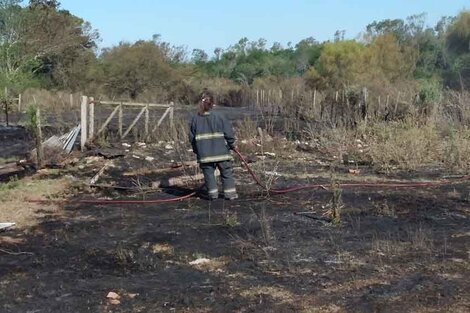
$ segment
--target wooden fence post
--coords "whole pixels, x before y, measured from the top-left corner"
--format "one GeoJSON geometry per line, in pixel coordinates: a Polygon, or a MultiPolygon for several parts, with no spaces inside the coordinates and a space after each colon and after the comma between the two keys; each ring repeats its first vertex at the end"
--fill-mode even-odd
{"type": "Polygon", "coordinates": [[[146,140],[149,134],[149,106],[147,103],[145,113],[145,138],[146,140]]]}
{"type": "Polygon", "coordinates": [[[118,125],[119,137],[122,138],[122,113],[123,115],[122,111],[123,107],[122,109],[122,101],[120,105],[119,104],[118,119],[118,125]]]}
{"type": "Polygon", "coordinates": [[[122,140],[123,134],[123,105],[121,101],[121,104],[119,106],[118,119],[118,123],[119,135],[122,140]]]}
{"type": "Polygon", "coordinates": [[[400,97],[400,92],[398,92],[398,93],[395,105],[394,114],[396,116],[398,108],[398,105],[400,97]]]}
{"type": "Polygon", "coordinates": [[[363,101],[362,116],[366,123],[367,123],[368,117],[368,91],[366,87],[364,87],[363,90],[363,101]]]}
{"type": "Polygon", "coordinates": [[[72,108],[74,104],[73,96],[72,92],[69,97],[70,105],[71,109],[72,108]]]}
{"type": "Polygon", "coordinates": [[[315,114],[316,104],[316,99],[317,93],[316,89],[314,89],[313,98],[313,108],[315,114]]]}
{"type": "Polygon", "coordinates": [[[94,102],[94,98],[92,97],[90,97],[89,110],[89,131],[88,138],[92,140],[94,136],[94,115],[94,106],[95,108],[94,102]]]}
{"type": "Polygon", "coordinates": [[[9,109],[8,102],[9,102],[7,97],[5,97],[4,103],[5,107],[5,111],[6,123],[7,128],[9,125],[9,111],[8,113],[9,109]]]}
{"type": "Polygon", "coordinates": [[[18,112],[21,113],[22,99],[22,94],[20,93],[18,97],[18,112]]]}
{"type": "Polygon", "coordinates": [[[174,102],[170,102],[171,107],[170,116],[170,125],[173,129],[174,125],[174,102]]]}
{"type": "Polygon", "coordinates": [[[86,142],[87,142],[87,119],[88,117],[87,112],[88,100],[87,96],[82,96],[81,105],[81,150],[84,151],[86,142]]]}
{"type": "Polygon", "coordinates": [[[376,112],[376,117],[380,115],[379,114],[381,113],[381,105],[382,107],[381,102],[381,97],[379,94],[378,99],[378,106],[376,112]]]}
{"type": "Polygon", "coordinates": [[[44,157],[42,143],[42,139],[41,118],[40,109],[39,106],[36,110],[36,146],[37,162],[37,166],[39,170],[43,165],[43,159],[44,157]]]}
{"type": "Polygon", "coordinates": [[[9,125],[9,112],[8,101],[9,103],[8,96],[8,89],[6,86],[4,89],[4,103],[5,109],[4,107],[5,112],[6,124],[7,128],[9,125]]]}

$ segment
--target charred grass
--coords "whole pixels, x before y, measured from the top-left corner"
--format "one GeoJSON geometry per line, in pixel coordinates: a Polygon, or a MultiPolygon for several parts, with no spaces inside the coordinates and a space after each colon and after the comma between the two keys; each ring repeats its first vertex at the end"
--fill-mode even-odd
{"type": "MultiPolygon", "coordinates": [[[[129,205],[109,206],[68,204],[58,208],[53,216],[38,216],[35,223],[27,224],[9,233],[1,246],[9,251],[26,251],[34,255],[0,255],[2,271],[1,298],[2,310],[6,312],[26,311],[32,308],[63,312],[116,310],[121,312],[174,310],[186,312],[225,311],[254,311],[347,312],[394,311],[394,307],[406,312],[450,311],[465,312],[469,305],[467,297],[470,287],[466,278],[470,273],[470,257],[468,247],[470,205],[464,196],[468,184],[419,190],[393,190],[345,189],[336,196],[332,190],[314,190],[272,197],[256,190],[243,172],[237,172],[241,199],[233,202],[218,200],[211,202],[195,199],[186,202],[139,207],[129,205]],[[331,205],[342,205],[340,223],[335,224],[320,218],[331,213],[331,205]],[[121,295],[121,304],[113,306],[105,299],[108,291],[114,291],[121,295]],[[197,265],[190,263],[201,259],[209,260],[197,265]],[[310,212],[307,216],[296,212],[310,212]]],[[[89,198],[89,191],[82,190],[72,194],[58,195],[55,186],[64,184],[63,180],[52,180],[39,186],[27,181],[13,182],[1,191],[3,202],[22,202],[33,193],[47,197],[89,198]]],[[[290,168],[300,167],[293,160],[279,158],[264,160],[267,169],[276,165],[279,172],[290,172],[290,168]]],[[[275,185],[299,183],[308,178],[280,177],[275,185]]],[[[337,181],[347,181],[352,175],[338,171],[334,176],[337,181]]],[[[316,166],[317,174],[327,176],[331,169],[316,166]]],[[[107,197],[95,191],[94,197],[107,197]]],[[[305,169],[313,173],[315,167],[305,169]]],[[[149,195],[157,198],[164,195],[149,195]]]]}
{"type": "MultiPolygon", "coordinates": [[[[297,140],[269,130],[263,125],[275,125],[276,121],[255,122],[243,118],[237,127],[241,150],[254,161],[253,168],[271,186],[288,186],[315,182],[323,184],[325,188],[275,196],[257,187],[244,170],[236,170],[240,199],[231,203],[221,199],[211,202],[195,198],[184,202],[145,206],[125,205],[112,206],[68,203],[60,206],[30,205],[24,201],[30,197],[78,199],[101,198],[158,198],[170,196],[163,191],[119,193],[76,187],[55,175],[11,182],[0,187],[1,218],[16,218],[20,227],[2,235],[2,250],[31,253],[17,255],[0,252],[0,308],[5,312],[40,310],[50,312],[158,312],[165,311],[192,312],[403,312],[467,312],[470,308],[469,295],[470,255],[470,205],[467,181],[432,188],[410,189],[363,188],[341,189],[341,182],[373,181],[438,180],[450,174],[467,174],[467,130],[463,127],[441,127],[434,121],[416,122],[405,120],[385,124],[371,121],[352,130],[337,128],[319,130],[314,127],[303,129],[297,140]],[[121,303],[113,306],[105,297],[110,290],[121,294],[121,303]],[[23,223],[18,212],[27,212],[23,223]]],[[[126,183],[131,186],[147,184],[161,174],[154,170],[164,164],[191,160],[191,155],[185,142],[185,127],[182,122],[175,129],[167,128],[162,141],[141,151],[131,148],[127,156],[116,162],[118,166],[105,173],[104,182],[126,183]],[[156,156],[156,161],[145,161],[146,156],[156,156]],[[130,173],[131,179],[125,180],[125,173],[130,173]]],[[[104,164],[100,162],[65,172],[69,175],[89,178],[104,164]]]]}

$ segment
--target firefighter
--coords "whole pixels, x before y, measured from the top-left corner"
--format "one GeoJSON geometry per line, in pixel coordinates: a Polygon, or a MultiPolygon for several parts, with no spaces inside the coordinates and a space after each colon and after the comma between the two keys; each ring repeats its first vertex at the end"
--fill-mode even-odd
{"type": "Polygon", "coordinates": [[[228,200],[238,199],[233,176],[232,156],[230,150],[235,149],[235,140],[232,125],[225,117],[217,112],[212,111],[214,104],[214,96],[209,92],[206,91],[201,94],[198,113],[192,117],[190,125],[190,133],[189,138],[193,151],[197,156],[197,160],[203,173],[205,182],[205,188],[209,199],[214,200],[218,198],[219,194],[217,183],[214,173],[215,169],[219,169],[223,187],[224,198],[228,200]]]}

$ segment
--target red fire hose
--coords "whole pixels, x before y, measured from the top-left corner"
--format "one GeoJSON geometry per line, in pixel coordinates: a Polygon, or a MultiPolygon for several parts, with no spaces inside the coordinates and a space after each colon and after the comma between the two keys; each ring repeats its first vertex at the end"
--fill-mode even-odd
{"type": "MultiPolygon", "coordinates": [[[[181,201],[195,196],[198,192],[194,191],[186,195],[167,199],[143,200],[101,200],[97,199],[83,200],[27,200],[27,202],[34,203],[53,203],[68,204],[66,203],[81,204],[108,205],[135,204],[156,204],[181,201]]],[[[407,188],[430,187],[440,186],[452,183],[466,181],[469,177],[466,176],[462,178],[454,181],[444,180],[432,182],[397,183],[352,183],[338,184],[338,188],[350,188],[361,187],[365,188],[369,187],[382,188],[407,188]]],[[[269,188],[263,184],[251,168],[242,154],[235,148],[234,151],[248,171],[257,185],[267,192],[275,194],[283,194],[308,189],[314,189],[325,188],[324,185],[318,184],[311,184],[296,186],[292,186],[280,189],[269,188]]]]}

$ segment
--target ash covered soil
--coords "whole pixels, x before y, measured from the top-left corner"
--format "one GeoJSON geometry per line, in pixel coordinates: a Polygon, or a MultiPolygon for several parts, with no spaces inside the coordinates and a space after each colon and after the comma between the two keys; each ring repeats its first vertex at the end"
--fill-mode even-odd
{"type": "MultiPolygon", "coordinates": [[[[124,192],[79,188],[62,195],[72,201],[43,216],[34,226],[0,233],[1,248],[11,253],[0,252],[0,311],[5,312],[431,312],[470,312],[470,204],[468,198],[469,184],[465,182],[436,188],[384,189],[359,188],[342,190],[340,203],[334,200],[334,192],[323,189],[309,190],[283,195],[266,195],[255,185],[244,169],[238,168],[236,172],[240,199],[235,201],[218,200],[211,202],[195,198],[183,202],[148,205],[98,205],[73,203],[79,199],[161,199],[188,192],[184,189],[144,192],[124,192]],[[331,211],[335,203],[342,208],[339,224],[330,222],[331,211]],[[119,299],[107,299],[110,291],[119,294],[119,299]]],[[[283,186],[317,182],[328,186],[332,170],[318,162],[316,158],[308,154],[300,158],[294,156],[269,159],[252,164],[258,173],[275,171],[279,177],[273,184],[283,186]]],[[[131,186],[142,175],[144,185],[160,176],[145,176],[145,170],[124,179],[123,172],[150,167],[157,168],[176,158],[162,146],[145,150],[141,155],[132,151],[103,174],[102,182],[131,186]],[[145,161],[145,152],[157,157],[155,161],[145,161]]],[[[83,166],[65,169],[55,176],[71,175],[78,179],[91,178],[107,161],[97,159],[83,166]]],[[[424,172],[404,175],[408,179],[440,176],[435,173],[424,172]]],[[[340,181],[352,181],[352,177],[337,168],[336,178],[340,181]]],[[[50,205],[43,204],[39,209],[48,212],[50,205]]],[[[375,174],[372,170],[364,168],[369,178],[375,174]]],[[[376,176],[376,179],[386,180],[397,177],[376,176]]]]}

